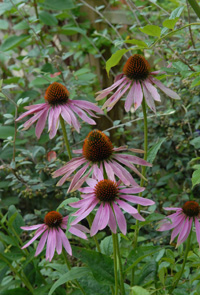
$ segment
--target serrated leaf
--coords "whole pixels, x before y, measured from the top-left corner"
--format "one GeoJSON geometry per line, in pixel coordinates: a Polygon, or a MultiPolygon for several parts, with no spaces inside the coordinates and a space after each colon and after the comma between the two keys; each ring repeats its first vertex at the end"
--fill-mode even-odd
{"type": "Polygon", "coordinates": [[[116,52],[107,60],[106,65],[106,70],[109,77],[109,73],[110,69],[118,64],[122,57],[128,50],[126,49],[123,49],[119,50],[116,52]]]}
{"type": "Polygon", "coordinates": [[[200,183],[200,169],[195,171],[194,171],[192,175],[192,185],[193,187],[198,184],[200,183]]]}
{"type": "Polygon", "coordinates": [[[132,44],[137,45],[140,47],[145,47],[145,48],[149,46],[145,43],[145,42],[141,40],[132,39],[130,40],[126,40],[124,43],[132,44]]]}
{"type": "Polygon", "coordinates": [[[163,22],[163,26],[169,28],[170,29],[174,29],[174,27],[179,18],[180,17],[177,17],[173,19],[168,19],[163,22]]]}
{"type": "Polygon", "coordinates": [[[166,139],[167,138],[161,138],[160,140],[149,149],[147,156],[147,161],[151,163],[153,163],[154,160],[161,146],[166,139]]]}
{"type": "Polygon", "coordinates": [[[57,25],[58,21],[56,18],[56,17],[49,13],[45,11],[42,11],[39,15],[39,17],[40,21],[47,25],[52,26],[53,26],[57,25]]]}
{"type": "Polygon", "coordinates": [[[88,267],[74,267],[58,279],[53,285],[50,290],[48,294],[49,295],[53,294],[54,291],[61,285],[69,281],[71,281],[77,279],[81,277],[86,276],[90,273],[90,271],[88,267]]]}
{"type": "Polygon", "coordinates": [[[145,289],[139,286],[135,286],[131,288],[131,292],[130,295],[150,295],[149,291],[148,291],[145,289]]]}
{"type": "Polygon", "coordinates": [[[23,42],[29,38],[31,37],[27,35],[21,35],[19,36],[12,36],[7,38],[1,46],[1,50],[5,52],[6,51],[10,50],[18,46],[23,42]]]}
{"type": "Polygon", "coordinates": [[[160,27],[153,25],[147,25],[142,28],[139,28],[140,31],[148,35],[153,36],[160,37],[161,33],[161,31],[160,27]]]}

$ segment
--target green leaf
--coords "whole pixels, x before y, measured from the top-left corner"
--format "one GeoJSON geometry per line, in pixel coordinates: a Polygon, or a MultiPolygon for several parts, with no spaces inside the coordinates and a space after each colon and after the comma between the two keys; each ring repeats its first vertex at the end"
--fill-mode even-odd
{"type": "Polygon", "coordinates": [[[179,6],[181,7],[178,7],[174,10],[172,12],[169,18],[170,19],[175,19],[176,17],[180,17],[181,14],[184,9],[184,6],[179,6]]]}
{"type": "Polygon", "coordinates": [[[127,258],[127,267],[125,271],[126,272],[127,272],[133,268],[135,266],[142,260],[146,257],[158,252],[158,250],[161,248],[158,246],[143,246],[136,249],[132,250],[129,254],[127,258]]]}
{"type": "Polygon", "coordinates": [[[14,30],[22,30],[30,28],[29,27],[29,25],[26,20],[24,20],[18,23],[14,26],[13,27],[14,30]]]}
{"type": "Polygon", "coordinates": [[[8,223],[9,223],[13,226],[14,230],[18,233],[16,234],[20,234],[22,231],[20,227],[24,225],[24,221],[22,217],[19,213],[14,205],[11,205],[8,210],[8,219],[9,217],[8,223]],[[12,222],[15,221],[14,223],[12,222]]]}
{"type": "Polygon", "coordinates": [[[58,10],[71,9],[75,8],[75,6],[72,0],[45,0],[45,2],[44,3],[40,3],[39,5],[46,9],[51,10],[58,10]]]}
{"type": "Polygon", "coordinates": [[[163,26],[169,28],[170,29],[174,29],[174,27],[179,18],[180,17],[177,17],[173,19],[168,19],[163,22],[163,26]]]}
{"type": "Polygon", "coordinates": [[[66,209],[69,207],[67,206],[70,202],[71,203],[79,201],[79,199],[75,197],[70,197],[72,198],[69,198],[65,200],[58,206],[57,210],[59,210],[59,209],[64,207],[66,209]]]}
{"type": "Polygon", "coordinates": [[[193,139],[190,141],[190,144],[194,146],[196,150],[197,149],[200,149],[200,137],[197,137],[193,139]]]}
{"type": "Polygon", "coordinates": [[[31,294],[27,289],[23,288],[16,288],[8,290],[7,290],[0,293],[2,295],[31,295],[31,294]]]}
{"type": "Polygon", "coordinates": [[[147,161],[151,163],[153,163],[153,161],[154,161],[157,154],[161,146],[166,139],[167,138],[161,138],[160,140],[149,149],[147,156],[147,161]]]}
{"type": "Polygon", "coordinates": [[[126,49],[123,49],[119,50],[116,52],[107,60],[106,65],[106,70],[109,77],[109,73],[110,69],[118,64],[122,57],[128,50],[126,49]]]}
{"type": "Polygon", "coordinates": [[[30,87],[34,86],[38,87],[36,86],[41,86],[46,85],[52,83],[46,79],[42,77],[38,77],[36,78],[30,82],[30,87]]]}
{"type": "Polygon", "coordinates": [[[87,264],[92,272],[95,279],[100,283],[104,285],[114,285],[113,261],[110,257],[98,252],[77,247],[73,247],[73,256],[80,259],[82,262],[87,264]]]}
{"type": "Polygon", "coordinates": [[[113,243],[112,236],[107,236],[109,237],[105,237],[101,242],[100,247],[103,254],[107,255],[111,255],[113,252],[113,243]]]}
{"type": "Polygon", "coordinates": [[[161,31],[160,27],[153,25],[147,25],[142,28],[139,28],[141,32],[142,32],[148,35],[153,36],[160,37],[161,33],[161,31]]]}
{"type": "Polygon", "coordinates": [[[49,292],[49,295],[53,294],[54,291],[61,285],[69,281],[71,281],[79,278],[85,276],[87,276],[90,272],[89,268],[85,267],[74,267],[62,276],[54,283],[49,292]]]}
{"type": "Polygon", "coordinates": [[[45,11],[42,11],[39,15],[39,17],[40,21],[47,25],[52,26],[53,26],[57,25],[58,21],[56,17],[49,13],[45,11]]]}
{"type": "Polygon", "coordinates": [[[130,295],[150,295],[150,293],[146,290],[143,288],[139,286],[135,286],[131,288],[131,292],[130,295]]]}
{"type": "Polygon", "coordinates": [[[66,25],[62,27],[62,33],[68,35],[73,35],[79,33],[83,35],[86,35],[86,33],[83,29],[76,27],[69,27],[69,25],[66,25]]]}
{"type": "Polygon", "coordinates": [[[140,275],[138,281],[135,283],[139,285],[144,285],[149,282],[153,280],[154,282],[156,278],[157,280],[157,269],[158,263],[154,261],[150,261],[149,263],[145,264],[141,271],[140,270],[140,275]]]}
{"type": "Polygon", "coordinates": [[[130,40],[126,40],[124,43],[132,44],[137,45],[140,47],[145,47],[145,48],[149,46],[145,43],[145,42],[141,40],[132,39],[130,40]]]}
{"type": "Polygon", "coordinates": [[[10,50],[18,46],[23,42],[29,38],[31,37],[27,35],[21,35],[19,36],[12,36],[7,38],[1,46],[1,50],[5,52],[6,51],[10,50]]]}
{"type": "Polygon", "coordinates": [[[7,30],[9,26],[9,25],[8,21],[4,20],[1,20],[0,18],[0,29],[3,30],[7,30]]]}
{"type": "Polygon", "coordinates": [[[159,278],[162,284],[165,285],[165,271],[166,267],[165,269],[164,267],[160,269],[158,273],[159,278]]]}
{"type": "Polygon", "coordinates": [[[0,125],[0,139],[7,139],[7,137],[11,136],[15,136],[14,135],[15,130],[14,127],[10,126],[4,126],[0,125]]]}
{"type": "Polygon", "coordinates": [[[190,87],[191,88],[196,87],[194,86],[199,86],[200,84],[200,77],[198,77],[194,79],[190,87]]]}
{"type": "Polygon", "coordinates": [[[193,187],[198,184],[200,183],[200,169],[195,171],[194,171],[192,175],[192,187],[193,187]]]}

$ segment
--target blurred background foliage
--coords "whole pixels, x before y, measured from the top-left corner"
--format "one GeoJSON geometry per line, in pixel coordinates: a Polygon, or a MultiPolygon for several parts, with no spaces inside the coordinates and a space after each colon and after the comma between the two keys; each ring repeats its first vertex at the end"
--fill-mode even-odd
{"type": "MultiPolygon", "coordinates": [[[[0,99],[0,207],[3,216],[8,210],[13,211],[13,204],[21,211],[26,223],[33,223],[41,219],[47,211],[56,209],[61,202],[67,197],[66,192],[69,184],[67,183],[61,187],[56,187],[57,179],[51,178],[51,173],[68,161],[61,130],[53,140],[49,140],[47,129],[37,141],[33,125],[28,131],[22,131],[22,125],[15,123],[15,118],[24,111],[24,106],[44,102],[44,94],[47,87],[53,81],[64,83],[70,92],[70,99],[82,99],[95,102],[95,92],[111,85],[116,75],[120,73],[127,58],[134,53],[144,54],[153,69],[167,71],[161,77],[162,81],[181,96],[181,101],[173,101],[161,94],[162,103],[157,104],[157,116],[148,109],[148,135],[149,147],[156,155],[152,169],[148,169],[148,182],[146,195],[158,204],[152,209],[159,213],[164,213],[162,207],[168,205],[180,206],[187,200],[199,200],[200,190],[198,184],[200,180],[200,166],[198,165],[200,145],[200,96],[199,92],[200,82],[200,58],[199,54],[200,44],[199,27],[194,25],[183,29],[165,39],[159,41],[152,48],[134,49],[124,55],[119,64],[112,68],[108,77],[106,70],[106,62],[117,50],[134,46],[124,41],[135,39],[145,41],[149,46],[157,39],[153,36],[142,33],[139,29],[147,25],[155,25],[160,27],[163,35],[171,31],[162,23],[169,19],[174,20],[174,30],[187,24],[197,22],[197,16],[186,0],[135,0],[102,0],[4,0],[0,5],[0,73],[2,81],[0,99]],[[194,172],[195,178],[191,179],[194,172]]],[[[122,100],[113,110],[96,120],[98,128],[110,136],[115,146],[127,144],[131,148],[143,148],[143,122],[141,109],[125,113],[122,100]]],[[[80,135],[67,125],[67,130],[72,148],[81,148],[84,139],[92,127],[83,122],[80,135]]],[[[156,242],[155,234],[144,231],[143,238],[156,242]]],[[[124,254],[130,244],[124,240],[124,254]]]]}

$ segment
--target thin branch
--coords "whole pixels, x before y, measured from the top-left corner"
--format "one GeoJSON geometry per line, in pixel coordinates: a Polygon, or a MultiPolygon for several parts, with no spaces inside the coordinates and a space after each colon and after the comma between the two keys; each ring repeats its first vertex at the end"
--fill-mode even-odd
{"type": "MultiPolygon", "coordinates": [[[[194,49],[195,47],[195,45],[192,33],[191,26],[189,26],[189,31],[191,40],[193,47],[194,49]]],[[[188,0],[186,0],[188,13],[188,22],[191,23],[190,14],[190,8],[188,2],[188,0]]]]}

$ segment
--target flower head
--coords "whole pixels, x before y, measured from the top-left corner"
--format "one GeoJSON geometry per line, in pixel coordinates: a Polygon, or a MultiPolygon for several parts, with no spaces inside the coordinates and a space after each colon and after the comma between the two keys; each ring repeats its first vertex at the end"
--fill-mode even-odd
{"type": "Polygon", "coordinates": [[[192,228],[193,222],[195,224],[197,240],[200,247],[200,225],[198,220],[200,217],[200,207],[198,203],[194,201],[187,201],[183,206],[182,208],[163,208],[166,210],[172,211],[176,211],[176,212],[170,215],[164,220],[160,222],[160,225],[158,231],[164,231],[173,229],[170,244],[178,235],[177,246],[177,247],[187,239],[192,228]]]}
{"type": "Polygon", "coordinates": [[[66,87],[60,83],[54,82],[49,85],[45,93],[45,103],[33,105],[25,107],[28,111],[19,116],[16,121],[18,121],[27,116],[34,114],[29,120],[24,123],[24,130],[28,129],[31,125],[37,121],[36,128],[35,130],[37,138],[40,138],[41,134],[44,129],[47,118],[48,116],[48,131],[50,132],[49,137],[52,138],[55,136],[57,131],[59,127],[59,117],[61,116],[69,125],[74,127],[78,133],[80,130],[80,124],[76,118],[75,114],[79,116],[82,120],[92,125],[96,124],[94,120],[89,117],[88,115],[95,117],[93,111],[97,112],[102,114],[103,113],[99,107],[92,103],[87,101],[73,100],[69,99],[70,94],[66,87]]]}
{"type": "Polygon", "coordinates": [[[117,89],[111,97],[104,103],[103,108],[107,108],[108,111],[111,110],[121,97],[129,90],[125,103],[125,109],[127,113],[134,104],[135,111],[141,104],[144,96],[146,102],[152,111],[156,112],[154,100],[156,101],[160,101],[160,96],[157,90],[154,86],[154,84],[164,92],[165,94],[174,99],[180,99],[179,95],[170,89],[165,86],[158,80],[153,77],[160,73],[160,71],[150,72],[150,66],[147,60],[141,55],[135,54],[128,59],[124,66],[123,70],[123,74],[117,76],[113,85],[101,91],[99,91],[96,100],[100,100],[104,98],[109,94],[115,89],[117,89]]]}
{"type": "MultiPolygon", "coordinates": [[[[75,150],[74,153],[81,154],[81,156],[72,159],[65,165],[53,173],[53,178],[64,175],[57,184],[61,185],[67,180],[69,180],[72,174],[75,170],[83,165],[83,167],[77,171],[71,180],[71,184],[67,192],[80,188],[83,183],[89,175],[91,171],[96,178],[98,167],[101,171],[101,174],[105,170],[110,180],[116,181],[115,177],[117,176],[125,185],[129,185],[138,186],[136,182],[133,178],[131,174],[124,168],[124,166],[128,167],[142,178],[141,174],[138,170],[134,165],[152,166],[151,164],[140,158],[129,154],[122,154],[118,152],[122,151],[126,151],[128,150],[126,146],[123,146],[118,148],[114,148],[109,138],[102,132],[98,130],[94,130],[89,133],[84,142],[82,150],[75,150]]],[[[139,151],[133,149],[133,151],[139,151]]]]}
{"type": "Polygon", "coordinates": [[[144,219],[133,206],[128,203],[129,202],[146,206],[152,205],[155,203],[151,200],[147,199],[133,195],[143,191],[144,191],[144,188],[139,186],[127,188],[119,185],[120,181],[117,183],[109,179],[104,179],[103,174],[99,170],[97,180],[89,178],[86,180],[88,187],[81,188],[78,190],[84,194],[80,196],[84,199],[69,205],[75,208],[80,208],[77,212],[72,214],[78,217],[71,223],[74,225],[84,218],[90,214],[97,205],[100,205],[97,210],[91,229],[91,236],[95,235],[98,231],[104,229],[108,225],[113,233],[116,233],[117,227],[118,223],[119,228],[124,235],[126,235],[127,227],[126,220],[122,211],[120,210],[122,209],[127,212],[135,218],[139,220],[144,221],[144,219]]]}
{"type": "MultiPolygon", "coordinates": [[[[38,237],[42,235],[42,236],[36,250],[35,256],[39,255],[42,251],[47,241],[46,254],[46,260],[51,261],[53,257],[56,250],[59,255],[62,251],[62,246],[64,247],[68,254],[72,255],[72,250],[69,242],[63,230],[67,228],[68,216],[64,217],[57,211],[51,211],[45,215],[44,222],[43,224],[39,224],[30,226],[26,226],[20,227],[24,230],[33,230],[37,229],[37,230],[33,238],[26,244],[21,248],[23,249],[27,247],[33,243],[38,237]]],[[[88,232],[87,228],[81,225],[77,224],[69,227],[69,232],[83,239],[87,239],[86,235],[81,231],[88,232]]]]}

